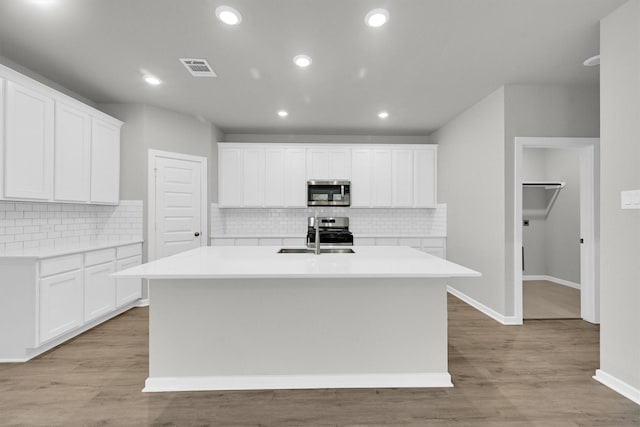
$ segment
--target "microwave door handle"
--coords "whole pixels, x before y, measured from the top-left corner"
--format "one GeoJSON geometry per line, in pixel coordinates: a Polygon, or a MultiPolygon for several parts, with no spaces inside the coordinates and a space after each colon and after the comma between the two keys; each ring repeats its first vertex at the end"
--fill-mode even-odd
{"type": "Polygon", "coordinates": [[[341,194],[343,201],[344,199],[345,192],[344,189],[344,185],[341,185],[341,194]]]}

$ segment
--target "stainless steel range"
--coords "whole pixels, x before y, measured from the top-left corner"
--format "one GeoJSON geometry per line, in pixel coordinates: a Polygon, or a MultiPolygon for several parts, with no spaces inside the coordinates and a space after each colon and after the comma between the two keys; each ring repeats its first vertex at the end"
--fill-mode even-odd
{"type": "MultiPolygon", "coordinates": [[[[353,236],[349,229],[349,217],[317,217],[318,225],[318,232],[320,245],[335,246],[353,246],[353,236]]],[[[312,217],[308,217],[307,247],[315,247],[316,229],[316,218],[312,217]]]]}

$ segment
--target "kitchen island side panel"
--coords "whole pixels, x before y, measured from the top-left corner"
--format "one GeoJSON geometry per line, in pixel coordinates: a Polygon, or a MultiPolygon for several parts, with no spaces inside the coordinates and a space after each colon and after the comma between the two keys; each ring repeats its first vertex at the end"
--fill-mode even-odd
{"type": "Polygon", "coordinates": [[[388,279],[168,279],[152,280],[150,286],[150,379],[191,377],[307,375],[447,373],[447,316],[445,279],[388,279]]]}

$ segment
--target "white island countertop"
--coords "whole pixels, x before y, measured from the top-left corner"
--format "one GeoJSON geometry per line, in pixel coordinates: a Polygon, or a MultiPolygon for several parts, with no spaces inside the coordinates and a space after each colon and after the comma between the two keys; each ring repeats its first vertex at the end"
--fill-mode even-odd
{"type": "Polygon", "coordinates": [[[352,246],[354,254],[278,254],[280,246],[209,247],[205,246],[141,265],[114,274],[113,277],[121,277],[155,279],[223,279],[246,278],[435,278],[458,277],[480,277],[481,273],[409,247],[395,246],[352,246]]]}

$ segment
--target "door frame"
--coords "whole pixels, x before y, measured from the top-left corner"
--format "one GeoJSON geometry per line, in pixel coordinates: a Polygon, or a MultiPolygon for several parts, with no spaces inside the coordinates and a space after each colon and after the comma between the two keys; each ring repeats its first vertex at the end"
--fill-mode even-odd
{"type": "Polygon", "coordinates": [[[201,235],[200,246],[208,246],[208,194],[207,179],[208,175],[207,158],[199,156],[149,149],[148,152],[148,223],[147,235],[148,245],[147,261],[152,261],[156,259],[156,188],[156,159],[163,158],[195,162],[201,164],[201,224],[200,231],[201,235]]]}
{"type": "Polygon", "coordinates": [[[600,315],[599,251],[599,211],[598,206],[600,194],[599,182],[600,138],[548,137],[515,137],[515,178],[514,187],[515,191],[514,244],[513,248],[514,264],[514,317],[522,323],[523,313],[522,254],[522,235],[523,197],[522,192],[523,151],[524,147],[533,148],[568,148],[575,149],[579,152],[580,174],[580,226],[581,238],[585,240],[581,247],[580,285],[581,301],[581,317],[585,320],[592,323],[599,323],[600,315]]]}

